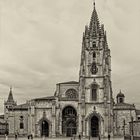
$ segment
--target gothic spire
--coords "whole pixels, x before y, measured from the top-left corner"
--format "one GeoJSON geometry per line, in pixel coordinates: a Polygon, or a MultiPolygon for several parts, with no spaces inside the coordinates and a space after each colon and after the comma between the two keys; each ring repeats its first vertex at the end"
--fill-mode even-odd
{"type": "Polygon", "coordinates": [[[8,98],[7,102],[12,103],[14,102],[12,91],[12,87],[10,87],[9,95],[8,98]]]}
{"type": "Polygon", "coordinates": [[[96,10],[95,1],[94,2],[94,6],[91,18],[89,26],[90,33],[94,35],[98,35],[96,34],[99,33],[100,27],[100,25],[97,12],[96,10]]]}

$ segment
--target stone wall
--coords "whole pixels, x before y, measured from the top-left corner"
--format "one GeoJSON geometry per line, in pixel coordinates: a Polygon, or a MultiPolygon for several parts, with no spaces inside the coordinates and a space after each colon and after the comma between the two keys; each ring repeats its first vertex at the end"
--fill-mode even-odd
{"type": "Polygon", "coordinates": [[[123,136],[125,132],[125,134],[130,134],[129,122],[130,122],[132,117],[135,118],[136,118],[136,114],[135,110],[114,110],[114,133],[115,135],[119,135],[123,136]],[[124,119],[125,121],[125,128],[124,125],[124,119]]]}
{"type": "Polygon", "coordinates": [[[16,111],[9,111],[8,115],[9,133],[11,135],[15,134],[16,132],[20,134],[18,135],[27,135],[28,131],[28,111],[18,110],[14,110],[16,111]],[[23,117],[23,126],[24,124],[23,129],[20,129],[20,120],[22,115],[23,117]]]}

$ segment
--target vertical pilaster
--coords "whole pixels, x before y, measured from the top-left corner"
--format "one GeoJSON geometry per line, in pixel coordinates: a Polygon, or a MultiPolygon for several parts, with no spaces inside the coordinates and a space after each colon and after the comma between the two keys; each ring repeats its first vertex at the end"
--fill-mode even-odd
{"type": "Polygon", "coordinates": [[[52,137],[56,137],[56,105],[55,107],[56,104],[54,100],[52,103],[52,137]]]}

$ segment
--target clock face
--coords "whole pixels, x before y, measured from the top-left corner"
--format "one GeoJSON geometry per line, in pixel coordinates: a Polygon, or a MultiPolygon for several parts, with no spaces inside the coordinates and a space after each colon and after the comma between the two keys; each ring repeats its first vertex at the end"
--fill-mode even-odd
{"type": "Polygon", "coordinates": [[[98,67],[97,69],[96,63],[92,63],[91,70],[92,75],[93,74],[96,74],[98,71],[98,67]]]}

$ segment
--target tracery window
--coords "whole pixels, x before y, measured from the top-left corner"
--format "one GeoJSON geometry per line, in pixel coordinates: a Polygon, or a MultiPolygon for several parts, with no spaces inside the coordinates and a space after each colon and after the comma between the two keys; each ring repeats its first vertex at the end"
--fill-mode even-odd
{"type": "Polygon", "coordinates": [[[98,71],[98,69],[95,62],[93,62],[91,66],[91,72],[92,74],[96,74],[98,71]]]}
{"type": "Polygon", "coordinates": [[[96,54],[97,53],[93,52],[93,58],[96,58],[96,54]]]}
{"type": "Polygon", "coordinates": [[[91,99],[92,101],[96,101],[97,99],[97,85],[96,84],[92,84],[91,87],[91,99]]]}
{"type": "Polygon", "coordinates": [[[65,94],[67,98],[72,99],[76,99],[77,97],[77,91],[74,89],[68,89],[65,94]]]}
{"type": "Polygon", "coordinates": [[[97,43],[93,42],[93,48],[96,48],[96,44],[97,43]]]}

